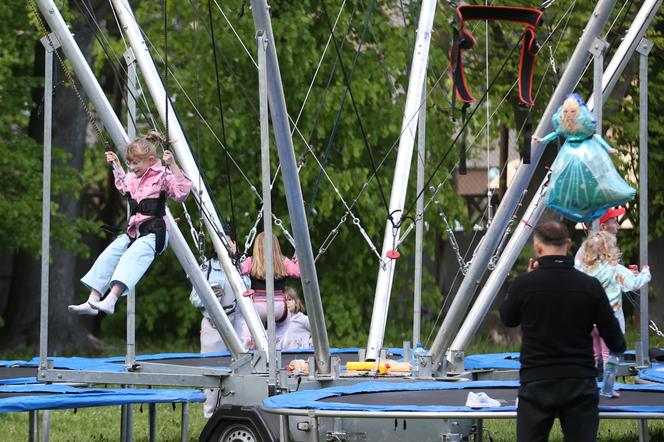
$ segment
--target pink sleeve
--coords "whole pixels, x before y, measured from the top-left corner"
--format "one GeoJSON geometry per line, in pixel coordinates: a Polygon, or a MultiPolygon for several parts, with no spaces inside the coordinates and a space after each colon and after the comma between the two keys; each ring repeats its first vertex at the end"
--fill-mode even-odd
{"type": "Polygon", "coordinates": [[[128,187],[125,182],[127,176],[125,172],[122,167],[113,167],[114,181],[115,186],[118,191],[124,193],[129,191],[128,187]]]}
{"type": "Polygon", "coordinates": [[[165,191],[168,197],[179,203],[181,203],[185,201],[193,186],[191,179],[183,172],[177,175],[167,170],[164,174],[165,191]]]}
{"type": "Polygon", "coordinates": [[[288,276],[295,277],[300,277],[300,273],[299,264],[297,260],[298,259],[292,260],[288,258],[284,258],[284,263],[288,276]]]}
{"type": "Polygon", "coordinates": [[[243,261],[241,270],[243,275],[245,275],[249,274],[251,267],[252,261],[252,257],[248,257],[243,261]]]}

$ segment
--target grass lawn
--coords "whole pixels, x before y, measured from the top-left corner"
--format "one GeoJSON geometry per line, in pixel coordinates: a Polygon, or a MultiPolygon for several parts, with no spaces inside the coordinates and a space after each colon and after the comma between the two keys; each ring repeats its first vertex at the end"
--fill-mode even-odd
{"type": "MultiPolygon", "coordinates": [[[[82,408],[75,410],[52,410],[51,415],[51,427],[50,438],[51,442],[108,441],[120,441],[120,406],[110,406],[108,407],[82,408]]],[[[157,441],[180,441],[181,421],[181,404],[175,404],[175,410],[171,404],[157,404],[157,441]]],[[[5,442],[28,441],[28,412],[20,413],[0,413],[0,441],[5,442]]],[[[136,442],[149,440],[149,419],[148,406],[133,405],[134,415],[134,430],[133,435],[136,442]]],[[[189,427],[189,440],[196,442],[207,420],[203,417],[202,404],[190,404],[189,427]]]]}
{"type": "MultiPolygon", "coordinates": [[[[112,407],[84,408],[76,410],[52,410],[50,440],[54,442],[103,441],[120,441],[120,406],[112,407]]],[[[174,410],[170,404],[157,404],[157,441],[180,441],[181,404],[177,404],[174,410]]],[[[638,442],[638,429],[636,421],[620,420],[603,420],[600,425],[599,438],[600,442],[638,442]]],[[[0,442],[28,441],[28,413],[1,413],[0,418],[0,442]]],[[[513,442],[515,438],[515,420],[485,420],[485,441],[490,439],[486,436],[491,435],[494,442],[513,442]]],[[[136,405],[134,409],[134,442],[148,441],[148,410],[146,404],[140,412],[140,406],[136,405]]],[[[190,404],[189,441],[196,441],[205,424],[201,404],[190,404]]],[[[664,421],[651,421],[649,424],[652,441],[664,441],[664,421]]],[[[564,440],[557,421],[550,437],[551,442],[561,442],[564,440]]]]}

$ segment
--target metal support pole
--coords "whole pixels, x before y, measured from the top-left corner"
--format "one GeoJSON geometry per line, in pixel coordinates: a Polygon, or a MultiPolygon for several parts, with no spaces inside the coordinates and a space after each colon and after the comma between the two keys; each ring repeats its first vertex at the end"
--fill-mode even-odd
{"type": "MultiPolygon", "coordinates": [[[[649,263],[648,236],[649,222],[648,217],[649,199],[648,185],[649,181],[648,164],[648,154],[649,150],[648,139],[648,56],[652,48],[653,44],[649,39],[642,38],[637,48],[639,55],[639,116],[640,120],[639,159],[639,233],[640,245],[639,264],[644,265],[649,263]]],[[[641,359],[645,365],[649,365],[649,311],[648,284],[640,288],[640,323],[641,359]]]]}
{"type": "Polygon", "coordinates": [[[589,52],[592,54],[594,63],[593,78],[593,95],[594,101],[593,110],[596,120],[596,133],[602,136],[602,118],[603,96],[601,92],[602,88],[604,55],[604,51],[608,48],[608,43],[599,37],[594,40],[589,52]]]}
{"type": "Polygon", "coordinates": [[[639,442],[648,442],[650,441],[648,425],[648,420],[644,418],[638,420],[639,430],[639,442]]]}
{"type": "Polygon", "coordinates": [[[266,283],[267,307],[268,342],[268,371],[269,375],[268,388],[270,393],[274,393],[277,381],[276,340],[276,331],[274,297],[274,265],[273,258],[271,192],[271,178],[269,144],[269,133],[267,87],[266,51],[268,43],[263,32],[259,30],[256,37],[258,53],[259,94],[260,108],[261,165],[262,179],[263,211],[264,235],[263,249],[266,283]]]}
{"type": "Polygon", "coordinates": [[[51,410],[42,410],[42,420],[41,431],[41,442],[49,442],[50,438],[51,410]]]}
{"type": "Polygon", "coordinates": [[[285,415],[279,415],[279,427],[280,435],[279,440],[282,442],[291,442],[289,427],[289,416],[285,415]]]}
{"type": "Polygon", "coordinates": [[[155,403],[150,403],[148,407],[149,413],[149,442],[156,442],[157,438],[157,412],[155,403]]]}
{"type": "MultiPolygon", "coordinates": [[[[173,141],[171,146],[177,157],[182,169],[190,177],[194,184],[191,194],[198,202],[204,215],[203,220],[209,233],[216,253],[220,263],[228,279],[241,311],[258,350],[267,351],[267,338],[265,330],[255,309],[252,300],[242,295],[247,290],[239,273],[231,260],[227,250],[230,246],[224,232],[223,227],[207,190],[204,186],[199,189],[196,183],[201,182],[200,174],[173,106],[170,102],[168,107],[169,131],[168,138],[173,141]]],[[[162,120],[166,120],[166,94],[155,65],[127,0],[112,0],[113,6],[127,38],[132,47],[138,64],[150,94],[162,120]]],[[[218,328],[215,316],[211,314],[211,319],[218,328]]],[[[209,306],[205,305],[207,311],[210,313],[209,306]]]]}
{"type": "Polygon", "coordinates": [[[547,187],[545,180],[527,208],[521,221],[516,227],[513,235],[504,250],[493,271],[488,278],[450,347],[447,357],[448,362],[455,365],[461,365],[461,367],[455,366],[454,370],[458,371],[463,369],[463,360],[459,361],[454,355],[464,351],[478,330],[483,319],[490,309],[499,290],[531,234],[532,230],[537,223],[546,207],[544,203],[544,193],[547,187]]]}
{"type": "Polygon", "coordinates": [[[131,48],[127,48],[123,55],[127,66],[127,135],[130,140],[133,140],[136,136],[137,130],[136,126],[137,110],[136,98],[140,95],[140,91],[138,87],[136,63],[136,58],[131,48]]]}
{"type": "Polygon", "coordinates": [[[189,413],[190,407],[188,402],[182,402],[181,417],[181,442],[189,442],[189,413]]]}
{"type": "Polygon", "coordinates": [[[401,229],[393,229],[393,222],[399,224],[406,197],[407,185],[411,164],[419,111],[422,101],[422,90],[424,86],[434,17],[436,8],[436,0],[423,0],[420,13],[406,102],[402,122],[401,133],[390,198],[389,211],[393,220],[386,220],[381,256],[381,265],[379,266],[366,354],[367,360],[377,360],[383,342],[392,285],[396,262],[386,257],[388,251],[392,250],[395,234],[397,238],[401,229]]]}
{"type": "MultiPolygon", "coordinates": [[[[496,212],[492,222],[487,230],[462,283],[438,332],[430,351],[434,363],[441,360],[465,316],[466,312],[479,285],[489,262],[499,243],[508,223],[515,211],[544,151],[544,145],[534,143],[531,155],[531,163],[520,165],[496,212]]],[[[583,72],[588,56],[588,51],[593,41],[600,33],[608,19],[617,0],[599,0],[574,52],[571,57],[556,89],[534,133],[542,135],[551,131],[551,118],[565,96],[572,92],[583,72]]]]}
{"type": "Polygon", "coordinates": [[[50,237],[51,172],[52,128],[53,86],[53,53],[59,46],[58,40],[53,33],[47,37],[42,38],[41,42],[45,49],[44,103],[43,122],[44,126],[43,143],[44,147],[43,154],[43,183],[42,206],[41,283],[40,322],[40,369],[47,369],[48,340],[49,279],[50,237]]]}
{"type": "MultiPolygon", "coordinates": [[[[610,79],[619,78],[636,48],[633,39],[641,39],[661,2],[660,0],[655,2],[645,2],[638,14],[637,19],[631,24],[625,38],[617,50],[604,73],[602,84],[606,85],[602,95],[606,101],[616,83],[610,79]]],[[[485,312],[490,308],[477,305],[486,302],[492,303],[512,264],[503,263],[499,261],[494,272],[497,276],[495,280],[491,277],[485,285],[476,302],[477,308],[483,308],[485,312]],[[482,294],[486,291],[496,291],[490,298],[482,294]]],[[[480,321],[484,317],[470,312],[465,322],[472,323],[468,325],[464,324],[451,347],[457,352],[464,350],[476,332],[479,325],[470,325],[475,321],[480,321]]],[[[510,244],[525,244],[530,234],[530,230],[517,229],[509,240],[510,244]]],[[[523,246],[508,245],[502,255],[500,260],[509,259],[513,262],[516,258],[509,258],[510,253],[518,254],[523,246]],[[514,250],[507,254],[507,249],[514,250]]],[[[535,204],[543,204],[544,183],[534,196],[535,200],[531,201],[530,206],[526,211],[527,214],[535,204]]],[[[539,221],[539,216],[530,216],[529,222],[532,226],[539,221]]],[[[589,108],[592,112],[594,105],[594,98],[587,101],[589,108]]],[[[434,364],[438,365],[438,359],[433,359],[434,364]]]]}
{"type": "MultiPolygon", "coordinates": [[[[124,404],[120,406],[121,411],[120,420],[120,441],[122,442],[126,442],[127,426],[127,404],[124,404]]],[[[123,388],[127,386],[122,386],[123,388]]]]}
{"type": "MultiPolygon", "coordinates": [[[[645,0],[642,5],[631,24],[620,45],[613,55],[611,62],[607,65],[606,72],[612,75],[604,75],[602,83],[604,103],[613,89],[638,45],[661,5],[662,0],[645,0]]],[[[593,103],[593,98],[592,96],[586,103],[593,103]]]]}
{"type": "Polygon", "coordinates": [[[28,442],[38,442],[39,438],[39,430],[38,426],[39,412],[38,410],[31,410],[27,413],[29,413],[28,426],[28,442]]]}
{"type": "Polygon", "coordinates": [[[422,190],[424,186],[424,169],[426,157],[426,78],[422,87],[421,103],[419,109],[418,132],[417,181],[416,188],[417,194],[421,196],[416,201],[415,234],[415,259],[414,282],[413,319],[413,348],[414,350],[421,341],[421,298],[422,276],[423,233],[424,192],[422,190]]]}
{"type": "Polygon", "coordinates": [[[239,358],[240,354],[244,352],[244,347],[241,341],[228,317],[218,301],[207,280],[205,275],[201,272],[196,259],[178,227],[169,210],[167,210],[167,225],[170,236],[169,241],[179,261],[186,270],[195,289],[201,300],[204,302],[206,310],[214,320],[218,330],[223,340],[234,359],[239,358]]]}
{"type": "MultiPolygon", "coordinates": [[[[129,139],[120,121],[115,114],[100,86],[72,36],[67,26],[52,0],[36,0],[40,10],[56,37],[88,96],[93,103],[97,114],[104,124],[120,154],[124,158],[124,152],[122,148],[129,143],[129,139]]],[[[196,260],[171,216],[168,227],[171,236],[169,241],[175,252],[185,272],[189,275],[193,285],[234,358],[238,358],[240,354],[244,351],[244,347],[212,291],[196,260]]],[[[236,269],[231,265],[232,269],[243,288],[244,286],[236,269]]],[[[256,318],[260,322],[250,300],[246,300],[251,306],[251,310],[256,318]]],[[[190,171],[184,170],[191,177],[190,171]]],[[[261,324],[260,328],[266,336],[261,324]]],[[[267,340],[265,337],[265,348],[267,340]]]]}
{"type": "MultiPolygon", "coordinates": [[[[136,118],[136,104],[137,82],[136,61],[133,52],[130,48],[125,51],[124,56],[127,66],[127,134],[130,140],[136,138],[136,128],[135,124],[136,118]]],[[[136,290],[134,288],[128,292],[127,301],[127,327],[126,358],[125,365],[130,368],[135,362],[136,349],[135,330],[135,316],[136,312],[135,303],[136,290]]],[[[128,413],[130,408],[125,408],[125,412],[128,413]]]]}
{"type": "Polygon", "coordinates": [[[89,98],[94,103],[95,111],[102,121],[105,128],[116,146],[123,146],[127,144],[128,140],[122,125],[116,116],[114,111],[81,51],[59,12],[53,0],[35,0],[44,18],[62,46],[62,50],[76,73],[77,77],[89,98]]]}
{"type": "MultiPolygon", "coordinates": [[[[133,406],[130,404],[121,405],[121,442],[132,442],[133,438],[133,406]]],[[[126,385],[122,388],[129,388],[126,385]]]]}
{"type": "Polygon", "coordinates": [[[301,280],[305,302],[310,322],[316,362],[316,372],[320,374],[329,374],[331,369],[329,344],[312,248],[294,152],[281,78],[268,7],[266,0],[252,0],[252,12],[256,33],[263,31],[268,44],[266,54],[269,108],[282,172],[282,176],[301,275],[301,280]]]}

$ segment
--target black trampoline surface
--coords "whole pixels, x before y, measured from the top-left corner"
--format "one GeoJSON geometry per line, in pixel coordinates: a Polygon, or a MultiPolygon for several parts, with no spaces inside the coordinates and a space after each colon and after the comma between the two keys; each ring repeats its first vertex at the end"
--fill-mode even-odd
{"type": "Polygon", "coordinates": [[[0,380],[5,379],[12,379],[28,377],[37,377],[37,367],[20,367],[4,366],[0,368],[0,380]]]}
{"type": "Polygon", "coordinates": [[[13,397],[24,397],[31,396],[52,395],[56,393],[48,392],[3,392],[1,393],[0,394],[0,399],[3,399],[13,397]]]}
{"type": "MultiPolygon", "coordinates": [[[[378,406],[401,405],[426,406],[465,406],[469,392],[479,393],[484,392],[490,397],[499,401],[502,406],[515,406],[517,394],[517,388],[479,388],[477,389],[466,389],[403,391],[395,391],[359,393],[337,396],[320,399],[319,402],[345,403],[349,404],[378,406]]],[[[600,406],[664,406],[664,392],[621,390],[619,398],[610,398],[600,397],[600,406]]]]}
{"type": "Polygon", "coordinates": [[[336,402],[363,405],[404,405],[427,406],[434,405],[465,406],[466,400],[469,392],[484,392],[492,398],[500,401],[503,406],[515,405],[517,390],[509,388],[484,388],[480,389],[439,390],[397,391],[359,393],[325,398],[318,401],[323,402],[336,402]]]}

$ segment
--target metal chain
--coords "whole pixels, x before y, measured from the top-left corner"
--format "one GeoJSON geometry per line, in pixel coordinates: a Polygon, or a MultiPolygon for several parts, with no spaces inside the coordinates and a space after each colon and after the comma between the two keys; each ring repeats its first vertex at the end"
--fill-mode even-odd
{"type": "Polygon", "coordinates": [[[460,249],[453,230],[452,229],[444,212],[441,208],[440,202],[435,199],[434,203],[438,209],[438,213],[445,226],[446,231],[452,248],[456,256],[459,266],[461,273],[465,275],[469,266],[472,261],[472,259],[466,263],[460,253],[460,249]]]}
{"type": "Polygon", "coordinates": [[[352,222],[358,229],[362,235],[369,246],[372,252],[376,255],[381,266],[384,270],[386,267],[386,262],[382,258],[380,254],[367,233],[363,227],[361,226],[360,219],[356,217],[351,213],[352,218],[352,222]]]}
{"type": "Polygon", "coordinates": [[[194,226],[190,215],[185,204],[183,202],[182,206],[184,213],[185,218],[189,226],[191,236],[198,250],[199,254],[199,259],[202,264],[206,260],[205,255],[205,236],[202,231],[199,233],[194,226]]]}
{"type": "Polygon", "coordinates": [[[274,225],[280,228],[280,229],[288,241],[292,246],[295,250],[296,249],[295,242],[293,237],[288,230],[284,227],[283,222],[280,218],[279,218],[273,213],[272,212],[272,217],[274,225]]]}
{"type": "MultiPolygon", "coordinates": [[[[102,143],[108,150],[111,150],[111,146],[104,137],[102,131],[98,125],[95,117],[90,110],[82,96],[78,88],[71,72],[69,68],[61,57],[58,51],[53,50],[66,77],[77,97],[89,121],[90,122],[102,143]]],[[[51,39],[51,37],[42,19],[41,13],[38,10],[34,0],[30,0],[29,4],[35,16],[41,32],[43,32],[52,48],[56,47],[51,39]]]]}
{"type": "Polygon", "coordinates": [[[244,248],[243,252],[240,258],[240,261],[244,261],[248,255],[249,249],[252,245],[254,241],[257,234],[257,229],[260,222],[263,216],[263,210],[262,206],[258,213],[256,220],[253,226],[248,233],[245,239],[244,248]]]}
{"type": "Polygon", "coordinates": [[[314,260],[315,263],[320,256],[324,254],[327,250],[340,231],[341,227],[347,220],[348,212],[346,212],[342,217],[336,227],[332,229],[320,247],[317,255],[314,260]]]}
{"type": "Polygon", "coordinates": [[[664,338],[664,333],[657,327],[656,323],[652,320],[650,320],[649,323],[649,327],[654,333],[660,337],[664,338]]]}
{"type": "Polygon", "coordinates": [[[506,244],[508,238],[511,232],[513,226],[517,218],[517,214],[523,203],[524,198],[527,193],[527,189],[524,189],[522,193],[516,208],[512,217],[507,224],[507,225],[496,250],[490,259],[487,268],[490,270],[494,270],[502,252],[506,244]]]}

